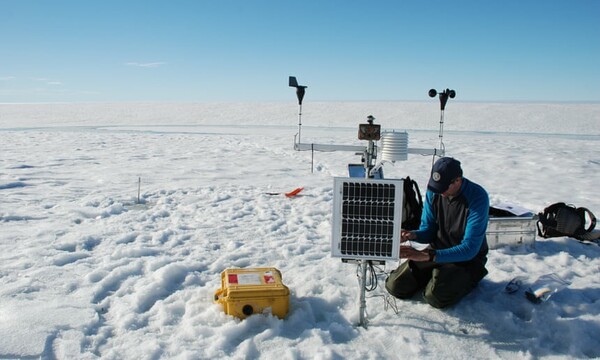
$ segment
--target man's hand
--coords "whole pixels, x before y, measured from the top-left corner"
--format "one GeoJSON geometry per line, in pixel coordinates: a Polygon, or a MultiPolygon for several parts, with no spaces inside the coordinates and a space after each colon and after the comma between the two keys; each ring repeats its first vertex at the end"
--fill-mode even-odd
{"type": "Polygon", "coordinates": [[[400,242],[402,243],[410,240],[414,240],[417,238],[415,233],[411,231],[405,230],[401,230],[400,242]]]}
{"type": "Polygon", "coordinates": [[[401,246],[400,249],[400,258],[402,259],[406,259],[415,261],[419,262],[424,261],[430,261],[430,256],[429,251],[428,249],[422,250],[417,250],[409,246],[401,246]]]}

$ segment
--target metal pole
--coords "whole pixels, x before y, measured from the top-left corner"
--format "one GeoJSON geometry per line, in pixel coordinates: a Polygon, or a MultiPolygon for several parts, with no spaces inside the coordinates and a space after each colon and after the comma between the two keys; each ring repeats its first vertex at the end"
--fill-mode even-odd
{"type": "Polygon", "coordinates": [[[314,173],[314,144],[311,144],[311,173],[314,173]]]}
{"type": "Polygon", "coordinates": [[[440,149],[443,155],[444,152],[445,154],[445,147],[443,143],[443,135],[444,117],[444,110],[441,110],[440,121],[439,140],[440,138],[440,149]]]}
{"type": "Polygon", "coordinates": [[[366,289],[366,276],[368,260],[362,260],[361,265],[362,266],[361,273],[361,279],[360,284],[361,288],[360,295],[360,303],[359,326],[366,328],[366,289]]]}
{"type": "Polygon", "coordinates": [[[302,104],[299,104],[298,124],[298,143],[301,143],[301,128],[302,122],[301,124],[302,108],[302,104]]]}
{"type": "MultiPolygon", "coordinates": [[[[365,328],[367,327],[366,310],[366,285],[367,267],[370,261],[366,260],[362,260],[361,263],[362,268],[361,268],[360,291],[360,306],[359,321],[359,325],[365,328]]],[[[365,167],[365,178],[372,178],[371,169],[373,168],[374,156],[374,140],[369,140],[367,148],[364,155],[365,167]]]]}

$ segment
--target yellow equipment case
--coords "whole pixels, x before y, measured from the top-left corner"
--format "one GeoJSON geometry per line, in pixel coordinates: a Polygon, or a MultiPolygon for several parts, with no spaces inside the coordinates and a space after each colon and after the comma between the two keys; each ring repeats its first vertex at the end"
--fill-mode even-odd
{"type": "Polygon", "coordinates": [[[282,283],[281,274],[279,270],[275,268],[249,268],[247,269],[226,269],[221,274],[221,288],[216,291],[214,297],[215,302],[222,304],[225,313],[243,319],[254,314],[266,314],[270,313],[282,319],[286,316],[289,308],[289,296],[290,292],[287,286],[282,283]]]}

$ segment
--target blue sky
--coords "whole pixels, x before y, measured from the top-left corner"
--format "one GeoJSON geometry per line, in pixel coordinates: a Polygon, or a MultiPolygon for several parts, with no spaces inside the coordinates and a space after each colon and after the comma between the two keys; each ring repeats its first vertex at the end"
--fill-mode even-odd
{"type": "Polygon", "coordinates": [[[168,1],[0,0],[0,102],[225,101],[294,101],[294,90],[287,87],[288,75],[296,76],[301,84],[308,85],[306,101],[350,101],[427,100],[427,90],[450,88],[457,90],[457,101],[600,101],[600,38],[599,34],[600,0],[520,0],[494,1],[480,0],[374,1],[336,0],[302,1],[272,0],[240,1],[222,0],[168,1]]]}

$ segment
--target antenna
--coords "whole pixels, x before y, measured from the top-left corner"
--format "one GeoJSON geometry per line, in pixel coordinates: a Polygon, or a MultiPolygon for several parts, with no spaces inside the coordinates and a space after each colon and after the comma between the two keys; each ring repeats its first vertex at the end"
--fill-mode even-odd
{"type": "MultiPolygon", "coordinates": [[[[445,146],[443,142],[443,136],[444,114],[445,108],[448,98],[455,98],[456,94],[455,90],[446,89],[440,92],[434,89],[430,89],[428,93],[430,97],[434,97],[439,94],[440,106],[441,111],[440,120],[440,127],[439,134],[440,144],[440,148],[442,152],[442,157],[445,152],[445,146]]],[[[435,159],[435,154],[434,157],[435,159]]]]}
{"type": "Polygon", "coordinates": [[[299,143],[301,140],[301,128],[302,104],[305,93],[305,88],[306,90],[307,86],[303,86],[298,84],[296,77],[290,75],[289,80],[289,86],[291,87],[295,87],[299,106],[298,121],[298,132],[297,137],[299,143]]]}

